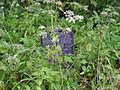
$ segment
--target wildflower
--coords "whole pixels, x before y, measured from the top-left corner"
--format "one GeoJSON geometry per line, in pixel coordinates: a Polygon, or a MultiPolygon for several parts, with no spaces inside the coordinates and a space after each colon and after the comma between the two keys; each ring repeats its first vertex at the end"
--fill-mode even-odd
{"type": "Polygon", "coordinates": [[[97,24],[96,27],[101,27],[101,25],[99,24],[97,24]]]}
{"type": "Polygon", "coordinates": [[[73,17],[76,19],[74,20],[83,20],[85,18],[82,16],[77,15],[73,17]]]}
{"type": "Polygon", "coordinates": [[[40,3],[35,3],[35,5],[40,5],[40,3]]]}
{"type": "Polygon", "coordinates": [[[72,11],[68,10],[69,11],[65,11],[64,14],[66,18],[67,21],[75,23],[75,21],[79,20],[80,21],[84,19],[84,17],[79,15],[75,15],[74,17],[74,13],[72,11]]]}
{"type": "Polygon", "coordinates": [[[85,8],[83,9],[87,11],[88,9],[89,8],[85,8]]]}
{"type": "Polygon", "coordinates": [[[92,21],[93,19],[93,17],[91,17],[88,19],[92,21]]]}
{"type": "Polygon", "coordinates": [[[14,2],[13,0],[12,4],[16,4],[15,0],[14,2]]]}
{"type": "Polygon", "coordinates": [[[87,11],[89,6],[87,5],[85,5],[84,7],[84,11],[85,9],[87,11]]]}
{"type": "Polygon", "coordinates": [[[71,32],[72,30],[70,28],[66,28],[66,31],[71,32]]]}
{"type": "Polygon", "coordinates": [[[13,57],[9,55],[7,59],[6,60],[9,64],[11,62],[13,57]]]}
{"type": "Polygon", "coordinates": [[[53,1],[49,0],[44,0],[44,4],[46,2],[47,3],[51,3],[53,1]]]}
{"type": "Polygon", "coordinates": [[[43,11],[43,8],[40,8],[37,10],[42,11],[43,11]]]}
{"type": "Polygon", "coordinates": [[[117,9],[120,9],[120,7],[117,7],[117,9]]]}
{"type": "Polygon", "coordinates": [[[17,2],[16,6],[20,6],[17,2]]]}
{"type": "Polygon", "coordinates": [[[4,7],[1,7],[1,9],[4,9],[4,7]]]}
{"type": "Polygon", "coordinates": [[[67,22],[69,19],[70,18],[66,18],[67,22]]]}
{"type": "Polygon", "coordinates": [[[116,20],[114,19],[110,19],[111,24],[112,23],[116,23],[116,20]]]}
{"type": "Polygon", "coordinates": [[[65,11],[64,14],[66,17],[74,16],[74,15],[73,11],[69,10],[67,11],[65,11]]]}
{"type": "Polygon", "coordinates": [[[38,35],[45,37],[46,37],[47,33],[46,32],[42,32],[38,35]]]}
{"type": "Polygon", "coordinates": [[[73,17],[69,17],[68,21],[71,22],[75,23],[75,19],[73,17]]]}
{"type": "Polygon", "coordinates": [[[40,26],[37,28],[42,29],[46,28],[44,27],[46,26],[40,26]]]}
{"type": "Polygon", "coordinates": [[[36,17],[40,16],[38,14],[34,14],[35,18],[36,17]]]}
{"type": "Polygon", "coordinates": [[[112,13],[112,14],[116,16],[119,16],[119,13],[115,11],[112,13]]]}
{"type": "Polygon", "coordinates": [[[59,6],[63,5],[62,4],[62,3],[63,2],[59,1],[55,3],[59,6]]]}
{"type": "Polygon", "coordinates": [[[21,2],[24,2],[26,0],[21,0],[21,2]]]}
{"type": "Polygon", "coordinates": [[[108,14],[108,13],[104,11],[100,13],[102,14],[100,15],[107,16],[108,14]]]}
{"type": "Polygon", "coordinates": [[[53,37],[52,40],[53,43],[58,42],[58,37],[56,36],[57,37],[53,37]]]}

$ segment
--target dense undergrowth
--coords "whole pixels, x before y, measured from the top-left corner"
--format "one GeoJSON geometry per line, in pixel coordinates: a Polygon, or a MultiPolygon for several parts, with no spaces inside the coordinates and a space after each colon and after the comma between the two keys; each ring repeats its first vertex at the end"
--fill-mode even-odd
{"type": "MultiPolygon", "coordinates": [[[[62,1],[54,0],[29,0],[31,1],[23,0],[1,0],[0,5],[0,90],[119,90],[120,88],[120,14],[120,4],[119,0],[74,0],[60,0],[62,1]],[[41,48],[40,37],[41,35],[45,36],[45,30],[53,30],[57,28],[61,28],[65,33],[70,31],[74,32],[74,55],[58,56],[53,56],[62,50],[59,46],[54,47],[55,50],[51,49],[47,46],[45,50],[42,46],[41,48]],[[51,59],[55,60],[57,59],[59,63],[64,62],[64,63],[68,62],[71,64],[60,65],[53,63],[47,62],[51,59]]],[[[57,37],[53,37],[53,42],[57,41],[57,37]]]]}

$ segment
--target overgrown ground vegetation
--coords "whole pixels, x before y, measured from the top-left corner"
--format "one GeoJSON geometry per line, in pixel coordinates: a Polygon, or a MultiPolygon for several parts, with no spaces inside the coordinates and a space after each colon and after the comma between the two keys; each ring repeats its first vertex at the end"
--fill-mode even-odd
{"type": "MultiPolygon", "coordinates": [[[[1,0],[0,3],[0,90],[120,90],[120,0],[60,0],[62,1],[56,0],[1,0]],[[61,28],[64,32],[70,32],[70,31],[74,32],[74,54],[70,55],[62,56],[56,56],[54,55],[61,51],[61,47],[56,46],[54,50],[48,47],[44,48],[40,45],[41,35],[45,37],[46,33],[44,31],[53,30],[57,28],[61,28]],[[70,64],[66,65],[66,66],[48,62],[51,58],[55,61],[57,59],[59,63],[65,63],[69,62],[70,64]]],[[[54,35],[52,41],[55,42],[58,40],[54,35]]]]}

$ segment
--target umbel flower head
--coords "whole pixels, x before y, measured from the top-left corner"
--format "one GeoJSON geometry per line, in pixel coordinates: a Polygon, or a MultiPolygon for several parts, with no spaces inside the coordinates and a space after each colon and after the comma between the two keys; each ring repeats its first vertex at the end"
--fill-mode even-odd
{"type": "Polygon", "coordinates": [[[75,23],[75,21],[81,21],[85,18],[83,16],[79,15],[75,15],[73,11],[69,10],[67,11],[65,11],[64,14],[66,18],[66,19],[68,22],[72,22],[75,23]]]}
{"type": "Polygon", "coordinates": [[[100,13],[101,15],[106,16],[109,14],[105,11],[104,11],[100,13]]]}
{"type": "Polygon", "coordinates": [[[74,16],[74,12],[70,10],[68,10],[64,12],[65,17],[69,17],[74,16]]]}
{"type": "Polygon", "coordinates": [[[46,28],[44,27],[46,26],[40,26],[37,28],[42,29],[46,28]]]}

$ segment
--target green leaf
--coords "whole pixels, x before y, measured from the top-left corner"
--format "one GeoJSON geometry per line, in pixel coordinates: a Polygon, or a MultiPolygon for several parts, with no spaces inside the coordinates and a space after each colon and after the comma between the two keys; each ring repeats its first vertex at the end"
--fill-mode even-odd
{"type": "Polygon", "coordinates": [[[93,25],[93,23],[91,22],[87,22],[87,27],[90,29],[92,29],[93,25]]]}
{"type": "Polygon", "coordinates": [[[57,54],[58,52],[58,50],[52,50],[51,53],[53,55],[57,54]]]}
{"type": "Polygon", "coordinates": [[[89,76],[93,76],[95,74],[91,73],[86,74],[89,76]]]}
{"type": "Polygon", "coordinates": [[[112,69],[111,65],[106,65],[106,68],[111,69],[112,69]]]}
{"type": "Polygon", "coordinates": [[[31,90],[29,86],[27,85],[25,85],[26,90],[31,90]]]}
{"type": "Polygon", "coordinates": [[[0,70],[5,70],[5,72],[7,68],[6,65],[1,62],[0,63],[0,70]]]}
{"type": "Polygon", "coordinates": [[[51,71],[50,75],[51,74],[53,76],[57,75],[59,72],[57,71],[51,71]]]}
{"type": "Polygon", "coordinates": [[[63,58],[60,56],[56,56],[55,59],[57,59],[58,63],[62,63],[63,62],[63,58]]]}
{"type": "Polygon", "coordinates": [[[80,75],[84,75],[85,73],[86,72],[81,72],[80,75]]]}
{"type": "Polygon", "coordinates": [[[82,66],[83,71],[86,71],[88,69],[84,66],[82,66]]]}
{"type": "Polygon", "coordinates": [[[41,85],[43,80],[41,79],[37,79],[35,82],[40,86],[41,85]]]}
{"type": "Polygon", "coordinates": [[[64,62],[73,62],[71,58],[66,56],[65,56],[64,60],[66,61],[64,62]]]}
{"type": "Polygon", "coordinates": [[[86,60],[82,60],[81,63],[82,64],[86,64],[88,62],[86,60]]]}
{"type": "Polygon", "coordinates": [[[63,12],[65,11],[60,7],[58,7],[59,10],[63,12]]]}
{"type": "Polygon", "coordinates": [[[96,7],[97,6],[97,2],[94,0],[90,0],[92,5],[94,5],[96,7]]]}
{"type": "Polygon", "coordinates": [[[4,41],[0,41],[0,49],[2,50],[6,49],[10,49],[10,46],[12,46],[8,43],[4,41]]]}

